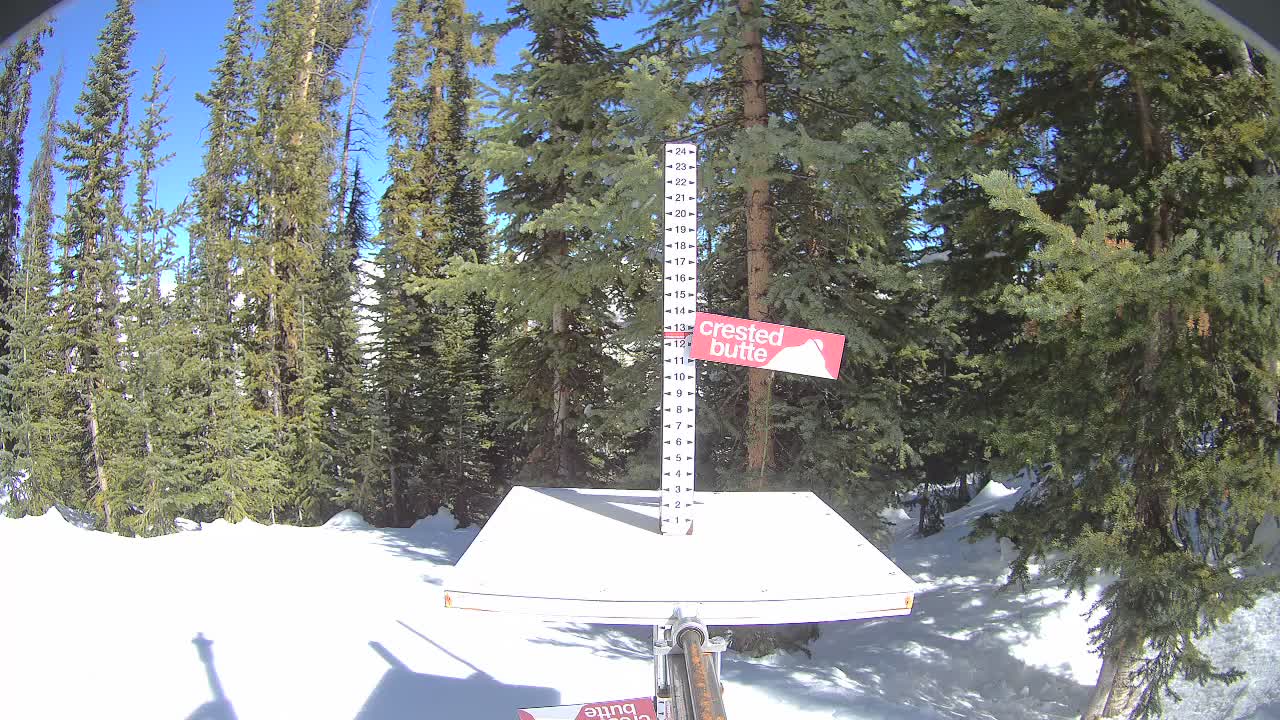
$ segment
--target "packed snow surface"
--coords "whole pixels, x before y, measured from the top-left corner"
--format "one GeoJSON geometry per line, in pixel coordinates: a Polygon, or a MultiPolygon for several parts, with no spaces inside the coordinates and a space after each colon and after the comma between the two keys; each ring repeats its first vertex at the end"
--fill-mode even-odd
{"type": "MultiPolygon", "coordinates": [[[[246,720],[259,718],[424,719],[513,719],[517,708],[638,697],[653,689],[649,639],[643,630],[544,622],[522,617],[444,609],[440,585],[477,532],[459,529],[446,511],[406,529],[375,529],[354,512],[343,512],[318,529],[215,522],[155,539],[128,539],[83,529],[55,510],[41,517],[0,520],[0,603],[6,620],[0,636],[0,717],[246,720]]],[[[1086,643],[1088,597],[1071,597],[1047,587],[1001,590],[1012,548],[990,541],[966,543],[968,524],[982,513],[1009,507],[1028,487],[1024,477],[988,488],[947,519],[947,530],[926,539],[913,537],[914,520],[898,510],[884,515],[899,523],[890,556],[922,586],[909,617],[826,624],[809,657],[785,653],[758,660],[728,654],[724,666],[728,715],[735,720],[794,718],[909,720],[971,718],[1010,720],[1076,717],[1100,666],[1086,643]]],[[[1203,643],[1215,658],[1250,672],[1247,679],[1230,687],[1182,688],[1184,699],[1167,716],[1186,719],[1280,718],[1280,599],[1268,597],[1203,643]]],[[[832,572],[858,572],[832,557],[832,572]]]]}

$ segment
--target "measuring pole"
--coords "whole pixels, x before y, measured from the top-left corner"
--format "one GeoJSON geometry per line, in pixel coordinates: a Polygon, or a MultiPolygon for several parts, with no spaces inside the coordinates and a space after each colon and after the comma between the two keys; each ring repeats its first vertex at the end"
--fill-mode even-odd
{"type": "Polygon", "coordinates": [[[685,535],[692,533],[694,482],[694,418],[696,403],[696,373],[691,354],[693,325],[696,307],[697,220],[696,191],[697,148],[689,143],[667,143],[664,155],[664,179],[663,328],[662,449],[660,507],[660,530],[662,534],[685,535]]]}

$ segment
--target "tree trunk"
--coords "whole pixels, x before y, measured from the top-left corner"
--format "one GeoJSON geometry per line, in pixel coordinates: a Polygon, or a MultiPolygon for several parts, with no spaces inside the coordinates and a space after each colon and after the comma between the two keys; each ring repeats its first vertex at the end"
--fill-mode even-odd
{"type": "MultiPolygon", "coordinates": [[[[1140,628],[1132,627],[1133,620],[1128,618],[1130,636],[1103,647],[1104,663],[1082,720],[1097,720],[1101,718],[1128,718],[1132,713],[1143,690],[1132,676],[1141,658],[1146,636],[1140,628]]],[[[1167,490],[1162,482],[1163,464],[1158,439],[1148,439],[1147,445],[1135,449],[1132,479],[1136,487],[1135,514],[1143,530],[1150,533],[1166,532],[1172,512],[1167,490]]],[[[1138,417],[1149,418],[1161,412],[1158,386],[1156,381],[1168,340],[1176,328],[1174,307],[1167,305],[1153,310],[1151,332],[1144,347],[1141,374],[1138,380],[1138,417]]],[[[1144,168],[1153,176],[1172,159],[1167,141],[1156,124],[1151,101],[1140,79],[1131,76],[1137,138],[1142,151],[1144,168]]],[[[1173,235],[1173,208],[1165,198],[1156,208],[1148,223],[1145,251],[1152,260],[1166,253],[1173,235]]]]}
{"type": "MultiPolygon", "coordinates": [[[[291,303],[279,307],[276,313],[277,347],[280,353],[273,365],[277,367],[275,380],[279,389],[273,410],[277,416],[294,414],[292,392],[294,385],[300,374],[302,345],[300,337],[301,329],[291,303]]],[[[313,0],[307,23],[307,43],[299,72],[297,98],[299,113],[305,109],[309,99],[309,89],[312,80],[316,38],[321,6],[320,0],[313,0]]],[[[290,260],[278,267],[273,256],[271,261],[272,277],[278,280],[278,287],[288,290],[298,288],[299,270],[297,260],[290,260]]],[[[292,240],[300,236],[300,218],[286,214],[282,219],[281,237],[292,240]]],[[[297,130],[290,138],[291,145],[298,146],[302,143],[302,130],[297,130]]],[[[274,301],[280,301],[279,296],[274,296],[274,301]]]]}
{"type": "Polygon", "coordinates": [[[1105,655],[1100,673],[1081,720],[1103,720],[1107,718],[1128,718],[1134,709],[1140,693],[1131,679],[1140,657],[1136,654],[1130,651],[1129,643],[1125,643],[1117,653],[1105,655]]]}
{"type": "MultiPolygon", "coordinates": [[[[746,180],[746,227],[748,318],[757,321],[767,321],[769,313],[767,302],[771,270],[769,243],[773,229],[768,177],[754,175],[746,180]]],[[[770,414],[772,371],[752,368],[748,370],[748,398],[747,419],[748,487],[757,490],[763,489],[770,461],[770,414]]],[[[765,70],[761,32],[753,27],[747,27],[742,34],[743,53],[741,59],[743,111],[743,126],[746,130],[767,125],[767,112],[765,90],[765,70]]],[[[759,14],[756,0],[739,0],[739,9],[743,17],[749,20],[759,14]]]]}
{"type": "MultiPolygon", "coordinates": [[[[276,290],[278,286],[276,264],[273,250],[269,250],[270,254],[267,265],[269,274],[273,281],[267,300],[267,323],[276,337],[271,337],[271,345],[273,353],[278,353],[281,345],[281,323],[278,323],[278,295],[276,290]]],[[[278,420],[283,416],[284,404],[283,400],[284,388],[282,368],[278,357],[272,357],[269,364],[271,376],[271,407],[274,418],[278,420]]]]}
{"type": "Polygon", "coordinates": [[[110,501],[108,495],[109,489],[109,480],[106,472],[103,454],[100,441],[99,423],[94,388],[94,381],[90,378],[87,389],[87,428],[89,437],[91,454],[97,487],[102,499],[107,530],[113,529],[113,521],[110,501]]]}
{"type": "MultiPolygon", "coordinates": [[[[305,105],[309,96],[309,89],[312,77],[312,67],[314,59],[315,44],[321,7],[321,0],[313,0],[308,20],[307,43],[301,68],[299,72],[299,84],[298,98],[301,105],[305,105]]],[[[296,146],[301,140],[300,132],[291,139],[296,146]]]]}
{"type": "Polygon", "coordinates": [[[402,490],[398,473],[398,465],[394,458],[393,458],[390,464],[389,471],[389,476],[392,494],[392,514],[391,523],[392,527],[401,527],[402,490]]]}
{"type": "MultiPolygon", "coordinates": [[[[553,443],[556,460],[556,479],[572,484],[576,478],[573,466],[573,447],[574,439],[570,421],[571,407],[570,402],[571,386],[567,377],[567,370],[558,362],[553,377],[553,416],[552,421],[553,443]]],[[[570,312],[562,305],[557,304],[553,310],[552,331],[555,336],[562,337],[567,334],[570,320],[570,312]]]]}
{"type": "Polygon", "coordinates": [[[369,19],[364,34],[351,86],[345,124],[340,166],[339,170],[340,174],[338,189],[338,217],[337,228],[342,229],[346,223],[348,180],[348,171],[349,155],[353,125],[353,118],[357,103],[360,77],[370,36],[373,28],[372,19],[369,19]]]}

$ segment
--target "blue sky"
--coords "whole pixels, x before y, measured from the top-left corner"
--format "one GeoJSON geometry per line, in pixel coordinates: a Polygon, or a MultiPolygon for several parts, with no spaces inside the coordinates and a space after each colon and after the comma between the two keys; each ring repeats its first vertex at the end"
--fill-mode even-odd
{"type": "MultiPolygon", "coordinates": [[[[163,56],[166,60],[166,74],[171,80],[169,104],[169,139],[164,150],[174,157],[158,174],[158,197],[162,207],[173,207],[189,194],[190,181],[200,173],[207,113],[194,96],[208,89],[232,5],[231,0],[137,0],[135,7],[137,36],[130,60],[135,71],[131,117],[135,124],[144,112],[141,97],[150,85],[151,67],[163,56]]],[[[66,75],[59,99],[59,119],[71,117],[91,60],[97,48],[97,37],[114,0],[70,0],[57,6],[54,36],[48,44],[41,73],[34,80],[32,117],[25,136],[25,160],[28,166],[38,152],[41,116],[52,76],[60,63],[65,63],[66,75]]],[[[382,129],[390,55],[394,42],[390,15],[395,0],[374,0],[374,27],[361,75],[360,102],[368,116],[363,121],[366,140],[359,160],[376,198],[384,186],[386,141],[382,129]]],[[[519,61],[519,55],[529,40],[529,33],[517,30],[499,42],[496,66],[476,70],[477,79],[487,84],[495,73],[507,71],[519,61]]],[[[636,30],[648,24],[646,17],[638,13],[634,17],[602,24],[601,35],[608,44],[628,44],[634,41],[636,30]]],[[[488,22],[506,17],[506,0],[472,0],[467,7],[488,22]]],[[[342,59],[346,78],[352,76],[359,48],[353,47],[342,59]]],[[[60,210],[66,195],[65,183],[57,182],[55,208],[60,210]]],[[[268,0],[258,0],[259,20],[268,0]]],[[[185,254],[185,231],[181,235],[179,252],[185,254]]],[[[25,169],[22,177],[24,198],[27,180],[25,169]]]]}

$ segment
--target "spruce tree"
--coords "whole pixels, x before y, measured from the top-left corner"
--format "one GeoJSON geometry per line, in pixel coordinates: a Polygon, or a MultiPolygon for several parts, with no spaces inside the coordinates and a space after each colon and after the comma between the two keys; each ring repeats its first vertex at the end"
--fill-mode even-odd
{"type": "Polygon", "coordinates": [[[1029,579],[1031,560],[1054,556],[1048,571],[1078,591],[1101,572],[1116,578],[1103,590],[1092,635],[1104,663],[1084,718],[1158,716],[1171,680],[1179,676],[1199,682],[1239,679],[1237,670],[1216,667],[1198,650],[1195,641],[1274,584],[1244,573],[1250,523],[1280,506],[1274,368],[1276,341],[1274,184],[1261,172],[1277,158],[1277,95],[1266,64],[1211,19],[1184,3],[1092,2],[1087,14],[1074,4],[1042,5],[1002,0],[974,6],[962,19],[989,41],[979,57],[1003,86],[990,127],[1039,141],[1040,152],[1020,159],[1022,183],[1003,171],[977,176],[992,205],[1034,239],[1030,281],[1005,285],[1003,306],[1021,325],[1021,333],[995,363],[1020,400],[1001,411],[990,441],[1014,464],[1052,462],[1051,471],[1014,510],[986,520],[984,527],[1019,544],[1013,579],[1029,579]]]}
{"type": "Polygon", "coordinates": [[[342,91],[335,75],[336,64],[361,21],[366,4],[364,0],[321,4],[320,0],[276,0],[269,5],[264,26],[265,56],[256,65],[255,102],[257,114],[253,135],[252,170],[259,205],[252,239],[247,249],[245,287],[248,316],[249,385],[258,408],[271,413],[281,461],[288,470],[283,495],[270,514],[278,520],[277,510],[285,510],[289,520],[316,520],[325,512],[332,487],[322,468],[326,451],[323,434],[322,340],[316,326],[321,313],[308,299],[318,288],[322,250],[330,230],[330,180],[334,173],[338,118],[333,109],[342,91]]]}
{"type": "Polygon", "coordinates": [[[85,429],[84,481],[93,488],[95,509],[101,509],[107,528],[118,528],[118,515],[112,503],[113,482],[107,468],[118,436],[119,407],[115,400],[121,396],[121,359],[119,340],[121,229],[124,218],[124,183],[129,170],[123,159],[128,143],[128,102],[131,77],[129,54],[135,35],[132,0],[118,0],[99,36],[99,46],[75,109],[75,118],[61,124],[62,169],[71,188],[62,232],[57,321],[54,330],[68,337],[68,366],[73,369],[77,399],[76,416],[85,429]]]}
{"type": "Polygon", "coordinates": [[[349,180],[350,196],[339,214],[340,224],[326,245],[321,263],[323,276],[320,284],[321,317],[318,324],[324,345],[323,391],[325,399],[324,416],[324,444],[328,452],[324,470],[333,483],[330,499],[336,507],[354,508],[366,513],[369,508],[366,498],[361,495],[363,465],[359,458],[365,450],[368,422],[365,387],[365,364],[359,335],[361,278],[360,253],[370,245],[368,206],[368,192],[358,162],[349,180]]]}
{"type": "Polygon", "coordinates": [[[6,323],[12,330],[9,344],[11,363],[7,373],[0,377],[0,393],[11,400],[11,409],[4,422],[14,441],[9,456],[0,459],[0,483],[5,483],[14,513],[40,514],[56,501],[68,505],[81,505],[77,476],[67,473],[76,440],[82,432],[67,420],[66,367],[57,351],[58,341],[52,334],[54,298],[53,239],[55,216],[53,207],[57,104],[63,73],[61,66],[51,81],[44,110],[40,147],[28,175],[29,194],[19,250],[21,260],[10,300],[3,308],[6,323]]]}
{"type": "Polygon", "coordinates": [[[813,489],[869,535],[883,531],[877,514],[911,478],[929,437],[912,420],[930,404],[919,393],[929,357],[949,341],[931,312],[932,280],[908,266],[915,216],[907,189],[918,176],[910,161],[922,151],[913,122],[923,104],[917,64],[903,54],[894,3],[775,3],[763,10],[754,3],[670,4],[660,10],[656,41],[682,48],[688,72],[702,78],[692,85],[697,110],[689,131],[699,140],[704,168],[700,225],[713,240],[699,268],[704,310],[845,334],[844,360],[836,382],[782,374],[763,380],[739,368],[703,363],[698,476],[712,486],[813,489]]]}
{"type": "Polygon", "coordinates": [[[470,107],[473,94],[472,63],[488,61],[489,47],[474,45],[473,38],[478,29],[475,16],[465,14],[462,1],[448,0],[436,10],[441,21],[430,35],[428,47],[433,59],[427,82],[432,102],[428,117],[428,142],[440,149],[436,152],[440,175],[435,191],[442,194],[440,209],[446,228],[436,239],[437,264],[411,280],[415,291],[426,292],[437,320],[435,353],[440,362],[439,404],[444,408],[437,441],[431,452],[440,478],[440,501],[449,507],[462,525],[487,517],[498,500],[493,459],[495,379],[492,367],[492,305],[486,297],[474,291],[464,296],[429,293],[456,274],[449,262],[458,258],[484,265],[491,259],[482,180],[476,164],[476,144],[470,133],[470,107]]]}
{"type": "Polygon", "coordinates": [[[474,293],[450,291],[451,260],[486,262],[489,253],[482,187],[474,165],[475,145],[469,134],[470,65],[487,59],[491,48],[474,42],[478,22],[455,0],[430,3],[399,2],[393,11],[396,37],[387,114],[389,186],[381,201],[376,318],[378,331],[373,386],[386,447],[378,455],[393,524],[448,504],[464,523],[493,500],[491,384],[488,303],[474,293]],[[423,364],[434,369],[429,376],[422,371],[423,364]]]}
{"type": "MultiPolygon", "coordinates": [[[[14,362],[9,337],[12,328],[4,312],[16,297],[21,280],[18,274],[19,255],[18,250],[20,205],[19,188],[23,159],[23,138],[31,111],[31,79],[39,71],[43,48],[42,42],[50,33],[46,25],[36,30],[15,44],[5,53],[0,71],[0,380],[8,375],[14,362]]],[[[0,419],[9,419],[15,411],[12,397],[0,393],[0,419]]],[[[9,452],[15,440],[0,428],[0,458],[9,452]]]]}
{"type": "Polygon", "coordinates": [[[155,173],[171,158],[160,150],[169,133],[165,130],[168,89],[163,58],[154,66],[150,90],[144,95],[145,113],[133,137],[138,159],[133,163],[135,191],[127,222],[128,240],[122,253],[126,294],[121,310],[124,355],[122,449],[109,470],[122,481],[114,488],[121,505],[131,509],[122,525],[139,534],[158,534],[172,530],[174,518],[193,509],[192,489],[199,473],[185,461],[192,405],[179,380],[178,369],[183,357],[181,331],[191,329],[187,322],[170,314],[161,284],[175,271],[175,232],[187,212],[185,204],[169,211],[156,205],[155,173]]]}
{"type": "Polygon", "coordinates": [[[573,485],[596,475],[608,460],[608,442],[592,442],[593,423],[587,408],[608,406],[605,378],[618,364],[604,350],[618,322],[610,312],[609,294],[620,274],[628,274],[618,251],[626,242],[622,233],[605,233],[610,218],[599,203],[609,192],[611,157],[619,151],[607,143],[611,132],[608,108],[617,100],[622,58],[600,41],[596,21],[620,16],[621,8],[585,1],[559,4],[515,3],[510,7],[514,22],[534,35],[521,66],[497,80],[504,93],[498,104],[498,124],[484,133],[483,162],[504,186],[494,197],[495,210],[506,218],[500,240],[506,252],[501,275],[494,278],[498,315],[506,336],[500,351],[509,396],[506,411],[523,434],[519,481],[573,485]]]}
{"type": "Polygon", "coordinates": [[[253,78],[253,0],[235,0],[209,90],[196,97],[210,112],[201,174],[193,182],[194,221],[190,229],[190,261],[177,287],[178,300],[193,304],[196,345],[191,356],[200,359],[199,365],[189,363],[186,372],[190,389],[201,401],[201,428],[188,451],[201,475],[199,484],[206,499],[197,515],[201,518],[268,518],[282,488],[285,464],[278,455],[272,416],[252,403],[244,378],[249,376],[251,356],[244,341],[248,308],[239,308],[236,299],[244,290],[247,247],[256,220],[251,171],[254,167],[251,142],[255,116],[253,78]]]}

